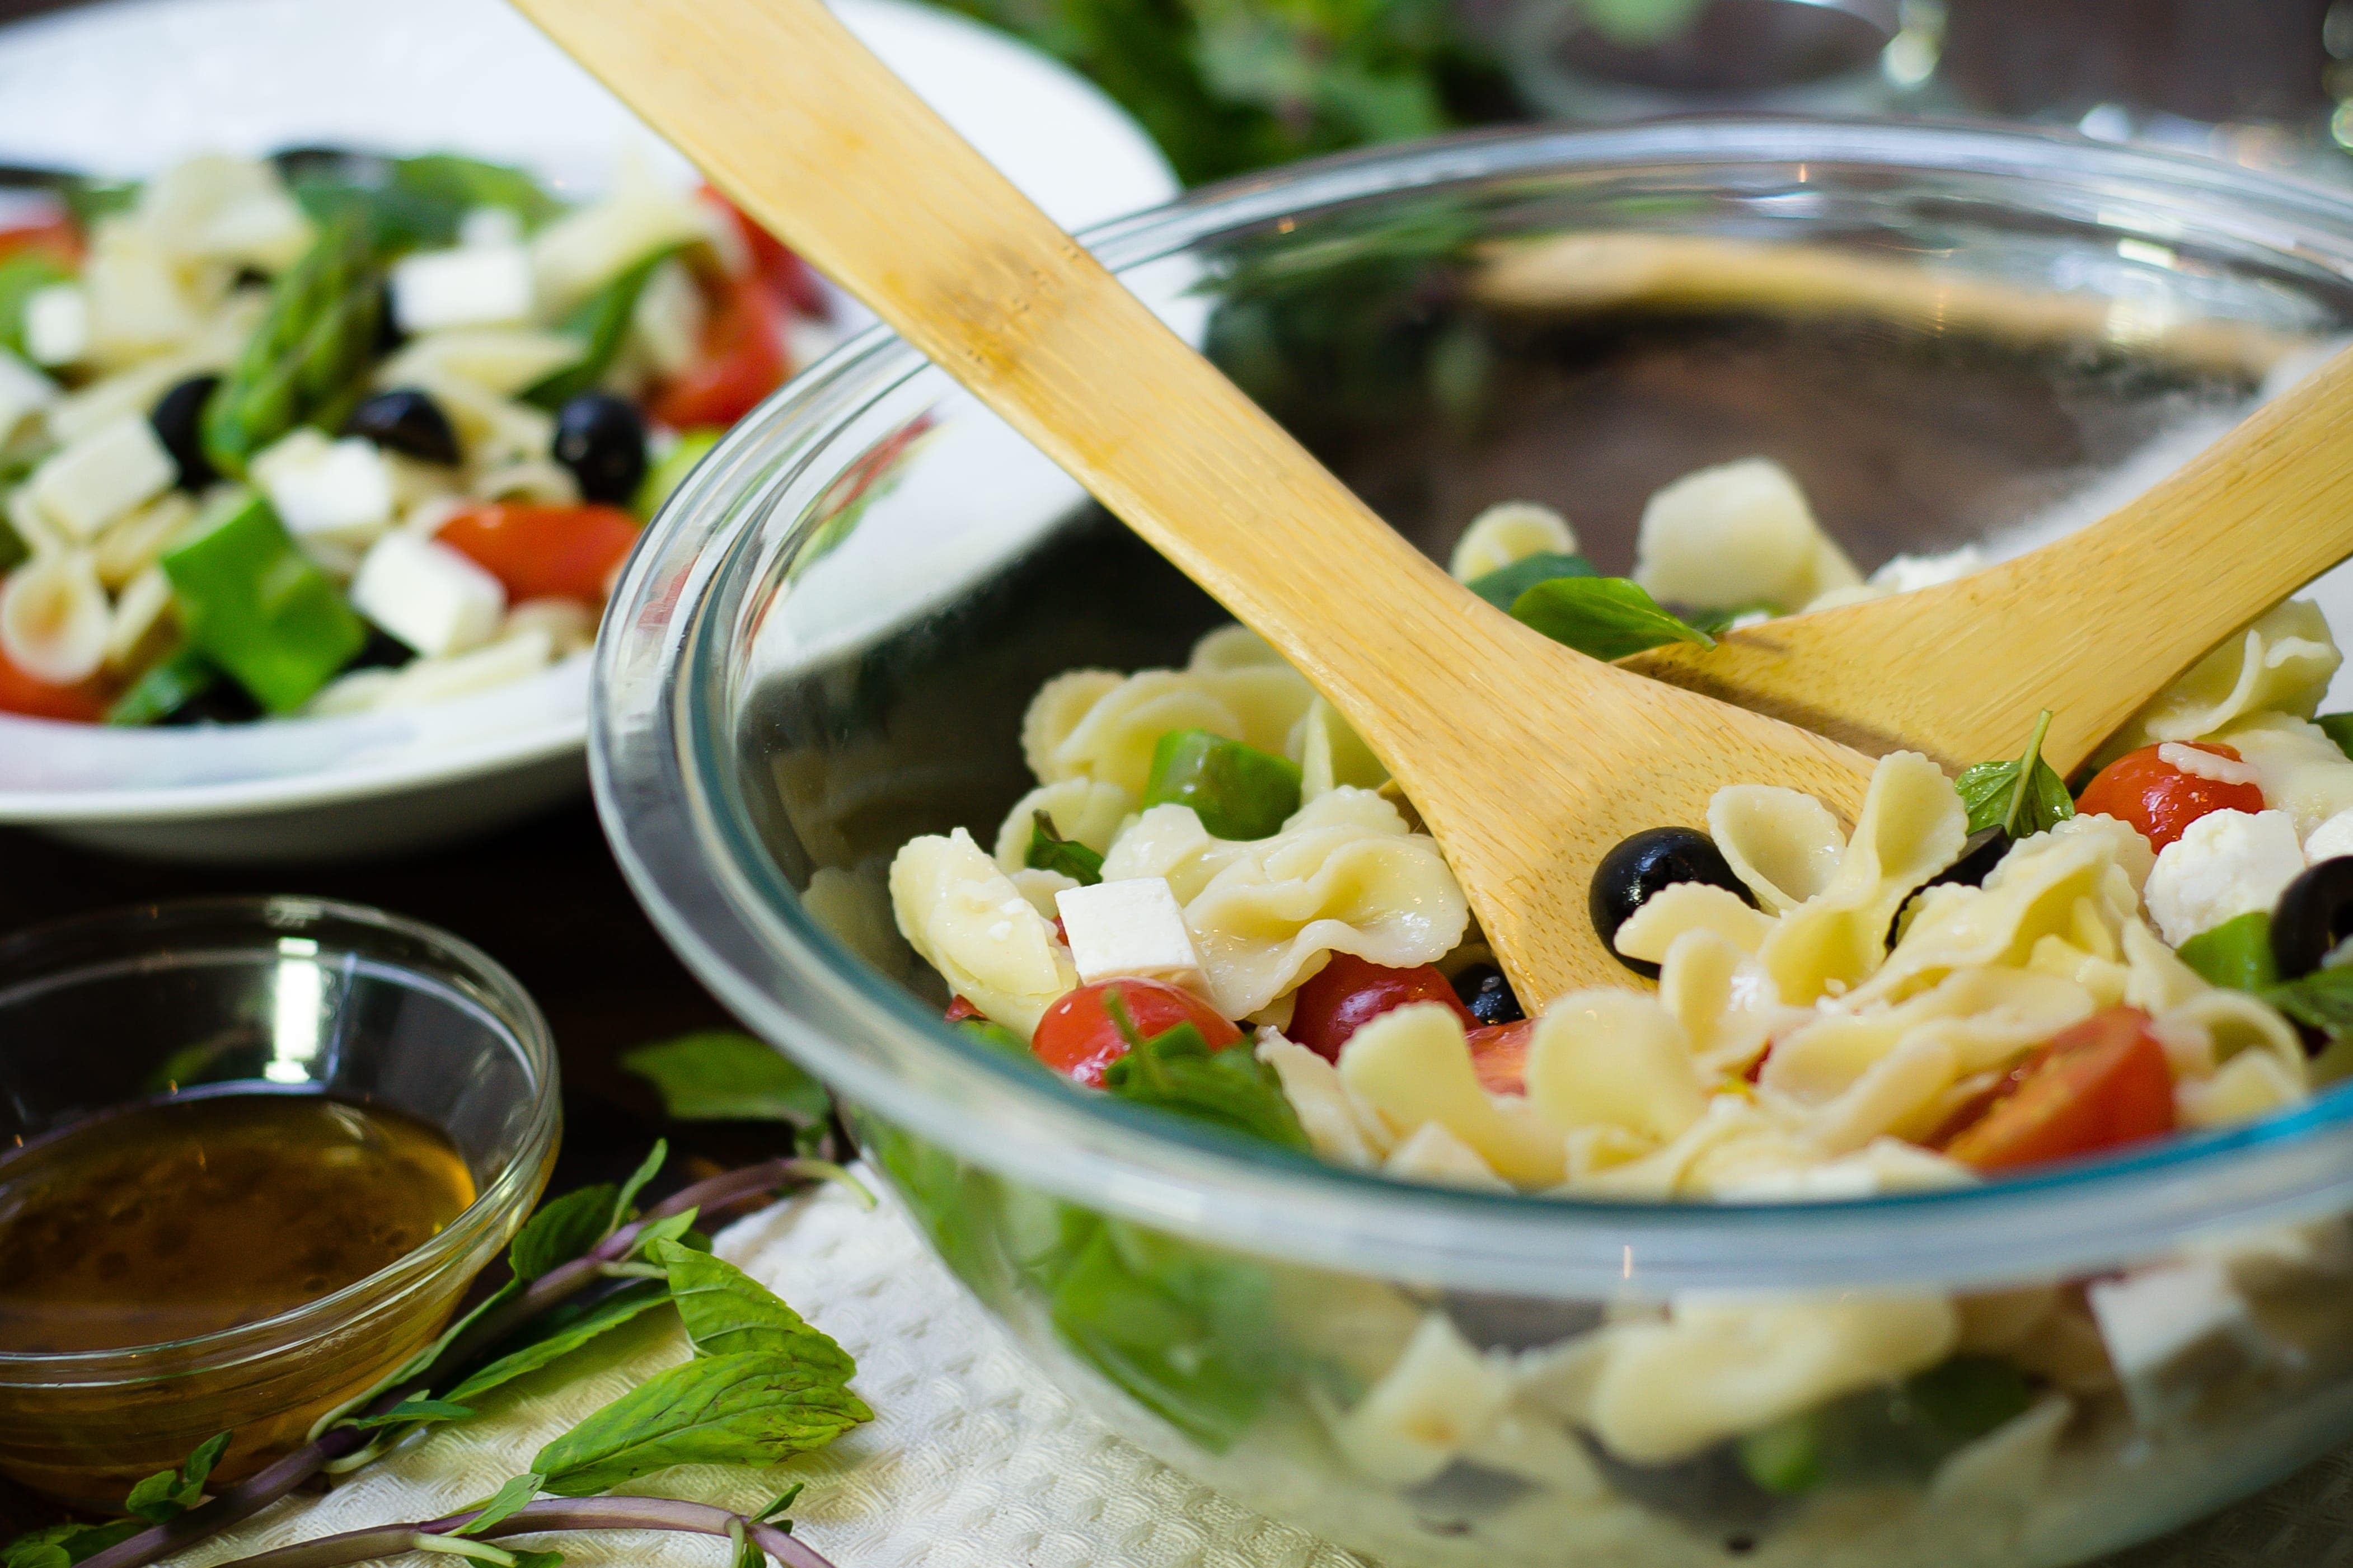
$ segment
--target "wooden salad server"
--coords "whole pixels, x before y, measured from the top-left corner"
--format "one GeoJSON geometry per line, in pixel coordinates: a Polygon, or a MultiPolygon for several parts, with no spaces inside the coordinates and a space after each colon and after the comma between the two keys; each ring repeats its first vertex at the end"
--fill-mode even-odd
{"type": "Polygon", "coordinates": [[[2127,719],[2224,637],[2353,552],[2353,349],[2263,406],[2176,474],[2095,523],[2041,548],[1946,585],[1771,622],[1723,637],[1713,650],[1681,644],[1629,657],[1621,665],[1823,733],[1876,755],[1899,747],[1925,752],[1950,769],[2020,754],[2040,709],[2055,714],[2042,753],[2063,776],[2073,772],[2127,719]]]}
{"type": "Polygon", "coordinates": [[[1736,780],[1780,784],[1812,792],[1852,821],[1868,777],[1868,760],[1818,735],[1584,658],[1481,604],[1405,542],[964,142],[815,0],[516,0],[522,9],[702,169],[714,184],[875,310],[1293,663],[1388,764],[1439,840],[1519,994],[1537,1003],[1577,986],[1626,982],[1588,916],[1588,883],[1602,855],[1631,831],[1700,822],[1715,788],[1736,780]]]}

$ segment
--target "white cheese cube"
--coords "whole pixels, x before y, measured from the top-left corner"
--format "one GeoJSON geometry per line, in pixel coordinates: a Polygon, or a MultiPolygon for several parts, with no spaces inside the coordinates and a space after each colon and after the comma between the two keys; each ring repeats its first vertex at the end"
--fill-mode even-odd
{"type": "Polygon", "coordinates": [[[531,317],[534,294],[530,256],[519,244],[478,246],[413,254],[396,263],[390,275],[394,311],[398,326],[410,332],[521,321],[531,317]]]}
{"type": "Polygon", "coordinates": [[[497,578],[450,547],[405,532],[391,532],[377,540],[363,559],[350,586],[352,603],[364,616],[424,656],[436,657],[465,651],[487,643],[500,627],[507,595],[497,578]]]}
{"type": "Polygon", "coordinates": [[[2136,1417],[2145,1425],[2158,1425],[2196,1402],[2206,1384],[2264,1356],[2267,1343],[2221,1262],[2207,1259],[2147,1269],[2089,1287],[2086,1297],[2111,1362],[2136,1417]]]}
{"type": "Polygon", "coordinates": [[[312,427],[297,428],[252,459],[249,476],[265,493],[290,533],[301,539],[321,538],[357,545],[366,544],[392,522],[395,511],[394,477],[380,450],[372,442],[354,437],[332,441],[312,427]]]}
{"type": "Polygon", "coordinates": [[[1083,984],[1115,976],[1161,980],[1198,992],[1207,989],[1200,962],[1174,892],[1165,878],[1153,877],[1108,881],[1061,890],[1056,900],[1079,978],[1083,984]]]}
{"type": "Polygon", "coordinates": [[[33,475],[28,488],[42,512],[76,541],[88,541],[108,524],[170,489],[176,478],[176,466],[143,415],[124,414],[90,432],[44,461],[33,475]]]}
{"type": "Polygon", "coordinates": [[[49,379],[6,350],[0,347],[0,445],[5,445],[28,419],[55,402],[58,390],[49,379]]]}
{"type": "MultiPolygon", "coordinates": [[[[2316,865],[2324,860],[2353,855],[2353,808],[2334,814],[2314,829],[2305,841],[2305,853],[2308,862],[2316,865]]],[[[0,428],[5,428],[5,412],[0,412],[0,428]]]]}
{"type": "Polygon", "coordinates": [[[2224,809],[2200,817],[2158,856],[2144,889],[2145,903],[2165,940],[2174,947],[2244,912],[2271,910],[2284,889],[2306,868],[2294,817],[2275,809],[2253,814],[2224,809]]]}
{"type": "Polygon", "coordinates": [[[459,222],[458,239],[460,247],[471,247],[518,245],[523,237],[523,226],[520,216],[512,208],[495,205],[482,205],[469,209],[459,222]]]}
{"type": "Polygon", "coordinates": [[[69,282],[52,285],[37,290],[26,301],[21,321],[27,356],[37,364],[53,367],[78,364],[90,356],[90,327],[88,296],[79,285],[69,282]]]}

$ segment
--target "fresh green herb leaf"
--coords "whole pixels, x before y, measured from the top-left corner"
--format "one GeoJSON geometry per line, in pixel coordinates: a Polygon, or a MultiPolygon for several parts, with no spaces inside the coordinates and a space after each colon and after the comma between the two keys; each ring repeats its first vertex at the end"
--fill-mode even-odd
{"type": "Polygon", "coordinates": [[[581,342],[583,352],[580,360],[535,384],[522,395],[523,400],[552,410],[576,395],[594,389],[610,369],[626,337],[643,289],[657,268],[675,255],[680,247],[664,247],[633,264],[570,312],[556,330],[581,342]]]}
{"type": "Polygon", "coordinates": [[[124,1503],[125,1511],[152,1523],[164,1523],[192,1508],[204,1497],[204,1484],[229,1442],[230,1434],[224,1432],[202,1443],[176,1470],[164,1470],[147,1477],[132,1488],[124,1503]]]}
{"type": "Polygon", "coordinates": [[[476,1517],[451,1532],[462,1536],[477,1535],[509,1518],[537,1497],[543,1487],[545,1477],[534,1471],[512,1477],[480,1505],[480,1510],[476,1517]]]}
{"type": "Polygon", "coordinates": [[[632,1257],[638,1259],[649,1258],[652,1248],[664,1242],[682,1243],[691,1231],[698,1213],[691,1209],[647,1223],[638,1231],[632,1249],[632,1257]]]}
{"type": "Polygon", "coordinates": [[[586,1308],[559,1309],[532,1324],[528,1342],[478,1368],[448,1393],[448,1402],[461,1406],[513,1380],[549,1364],[669,1300],[666,1286],[651,1280],[628,1286],[586,1308]]]}
{"type": "Polygon", "coordinates": [[[449,1401],[419,1396],[406,1399],[392,1408],[380,1414],[354,1418],[347,1424],[359,1429],[370,1429],[423,1422],[460,1421],[471,1418],[475,1412],[469,1406],[449,1401]]]}
{"type": "Polygon", "coordinates": [[[68,1522],[51,1526],[17,1537],[0,1549],[0,1568],[68,1568],[151,1527],[146,1520],[133,1518],[92,1525],[68,1522]]]}
{"type": "Polygon", "coordinates": [[[765,1553],[751,1538],[742,1521],[736,1518],[728,1522],[728,1537],[731,1544],[730,1560],[731,1568],[765,1568],[768,1561],[765,1553]]]}
{"type": "Polygon", "coordinates": [[[301,424],[334,430],[365,393],[385,305],[385,289],[375,247],[364,223],[341,218],[322,226],[308,253],[274,283],[264,319],[205,407],[201,437],[206,456],[222,474],[240,478],[249,458],[301,424]]]}
{"type": "Polygon", "coordinates": [[[1826,1478],[1822,1445],[1813,1413],[1808,1412],[1778,1421],[1762,1429],[1744,1435],[1737,1442],[1737,1459],[1743,1470],[1760,1489],[1777,1497],[1799,1496],[1816,1488],[1826,1478]]]}
{"type": "Polygon", "coordinates": [[[432,1555],[445,1555],[489,1564],[491,1568],[514,1568],[518,1560],[515,1552],[484,1542],[469,1540],[456,1533],[417,1532],[409,1543],[409,1550],[432,1555]]]}
{"type": "Polygon", "coordinates": [[[536,1551],[519,1548],[508,1548],[513,1561],[513,1568],[562,1568],[565,1560],[560,1552],[554,1551],[536,1551]]]}
{"type": "MultiPolygon", "coordinates": [[[[0,516],[0,575],[12,571],[30,556],[30,547],[4,514],[0,516]]],[[[6,476],[0,476],[0,487],[5,487],[8,482],[6,476]]]]}
{"type": "Polygon", "coordinates": [[[2349,758],[2353,758],[2353,713],[2319,715],[2314,721],[2337,748],[2349,758]]]}
{"type": "Polygon", "coordinates": [[[0,348],[22,357],[26,353],[24,328],[26,308],[32,296],[42,289],[70,280],[75,274],[65,264],[43,251],[25,250],[0,260],[0,348]]]}
{"type": "Polygon", "coordinates": [[[136,206],[142,187],[139,181],[77,176],[66,182],[58,190],[77,226],[86,235],[102,218],[129,212],[136,206]]]}
{"type": "Polygon", "coordinates": [[[1130,1049],[1104,1071],[1104,1089],[1113,1095],[1296,1150],[1307,1150],[1309,1142],[1271,1068],[1259,1061],[1245,1044],[1212,1052],[1197,1026],[1184,1023],[1148,1038],[1140,1036],[1116,990],[1105,994],[1105,1005],[1130,1049]]]}
{"type": "Polygon", "coordinates": [[[750,1518],[753,1523],[765,1523],[777,1520],[786,1512],[805,1489],[805,1483],[795,1482],[750,1518]]]}
{"type": "Polygon", "coordinates": [[[1301,805],[1302,770],[1287,760],[1199,728],[1165,732],[1156,742],[1142,804],[1144,807],[1176,803],[1192,808],[1211,836],[1227,840],[1255,840],[1271,836],[1301,805]]]}
{"type": "Polygon", "coordinates": [[[562,213],[563,204],[530,174],[516,167],[450,153],[429,153],[396,159],[392,183],[401,190],[461,217],[470,210],[484,207],[504,208],[515,215],[527,233],[562,213]]]}
{"type": "Polygon", "coordinates": [[[1466,584],[1472,593],[1509,615],[1521,595],[1538,584],[1562,578],[1590,578],[1599,574],[1581,554],[1546,552],[1530,554],[1466,584]]]}
{"type": "Polygon", "coordinates": [[[219,667],[199,650],[184,647],[147,669],[105,712],[106,724],[127,727],[152,725],[169,716],[187,702],[216,685],[223,677],[219,667]]]}
{"type": "Polygon", "coordinates": [[[776,1049],[749,1035],[732,1031],[703,1031],[634,1048],[620,1058],[625,1069],[654,1085],[668,1116],[678,1121],[768,1121],[815,1126],[829,1117],[832,1104],[824,1086],[776,1049]]]}
{"type": "Polygon", "coordinates": [[[1025,865],[1030,868],[1051,870],[1071,878],[1084,887],[1102,882],[1103,855],[1077,840],[1063,838],[1057,833],[1050,815],[1041,807],[1033,814],[1033,835],[1025,856],[1025,865]]]}
{"type": "Polygon", "coordinates": [[[2337,1037],[2353,1035],[2353,967],[2323,968],[2304,976],[2266,988],[2258,994],[2261,999],[2296,1022],[2337,1037]]]}
{"type": "Polygon", "coordinates": [[[2046,710],[2039,715],[2028,749],[2016,761],[1979,763],[1964,771],[1955,784],[1968,812],[1968,831],[1974,834],[1993,826],[2003,826],[2013,841],[2047,830],[2076,815],[2064,782],[2042,756],[2042,744],[2053,716],[2046,710]]]}
{"type": "Polygon", "coordinates": [[[665,1268],[671,1298],[698,1355],[712,1356],[758,1352],[807,1366],[812,1375],[846,1381],[854,1373],[854,1362],[832,1339],[812,1327],[770,1290],[736,1268],[719,1258],[666,1242],[657,1244],[649,1255],[665,1268]]]}
{"type": "Polygon", "coordinates": [[[562,211],[562,204],[527,174],[509,167],[447,153],[393,159],[363,153],[307,159],[285,172],[294,199],[318,225],[352,224],[362,229],[379,256],[389,257],[410,249],[454,245],[465,215],[476,207],[502,207],[516,214],[527,232],[562,211]]]}
{"type": "Polygon", "coordinates": [[[1031,1051],[1029,1043],[1010,1028],[986,1018],[973,1017],[960,1020],[955,1026],[959,1032],[993,1048],[1019,1058],[1031,1066],[1044,1068],[1031,1051]]]}
{"type": "Polygon", "coordinates": [[[542,1448],[533,1467],[547,1478],[543,1489],[560,1496],[589,1496],[670,1466],[692,1463],[768,1465],[823,1446],[850,1427],[871,1418],[871,1410],[838,1381],[816,1378],[798,1362],[757,1352],[699,1358],[658,1373],[542,1448]]]}
{"type": "Polygon", "coordinates": [[[1694,627],[1712,637],[1720,637],[1744,617],[1757,616],[1770,618],[1785,613],[1777,605],[1764,600],[1726,607],[1691,612],[1686,618],[1694,627]]]}
{"type": "Polygon", "coordinates": [[[2182,962],[2212,985],[2262,994],[2280,982],[2270,938],[2270,915],[2259,910],[2241,915],[2186,941],[2177,952],[2182,962]]]}
{"type": "Polygon", "coordinates": [[[1543,635],[1597,659],[1609,661],[1677,640],[1712,648],[1715,639],[1661,607],[1647,592],[1628,578],[1597,577],[1555,577],[1528,587],[1512,605],[1510,614],[1543,635]]]}
{"type": "Polygon", "coordinates": [[[590,1252],[609,1232],[609,1221],[617,1205],[620,1191],[607,1183],[573,1191],[543,1204],[517,1235],[510,1249],[510,1265],[517,1280],[527,1283],[590,1252]]]}
{"type": "Polygon", "coordinates": [[[1893,1388],[1868,1389],[1792,1415],[1741,1438],[1735,1449],[1743,1469],[1761,1489],[1778,1496],[1802,1495],[1831,1480],[1924,1479],[1948,1456],[2026,1411],[2033,1396],[2023,1373],[1994,1357],[1962,1353],[1914,1375],[1893,1388]]]}
{"type": "Polygon", "coordinates": [[[640,1164],[624,1183],[614,1198],[603,1235],[610,1235],[636,1216],[635,1201],[638,1194],[657,1176],[667,1159],[668,1150],[666,1140],[658,1139],[640,1164]]]}

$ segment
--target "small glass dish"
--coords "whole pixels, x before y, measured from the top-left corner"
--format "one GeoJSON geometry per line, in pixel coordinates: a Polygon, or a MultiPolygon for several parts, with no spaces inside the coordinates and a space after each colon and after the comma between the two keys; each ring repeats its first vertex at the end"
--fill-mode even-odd
{"type": "Polygon", "coordinates": [[[375,1273],[286,1313],[164,1345],[56,1354],[0,1353],[0,1474],[67,1502],[113,1510],[139,1478],[175,1464],[216,1432],[236,1434],[216,1476],[233,1481],[301,1444],[316,1417],[374,1383],[438,1334],[475,1275],[502,1249],[536,1202],[554,1158],[560,1125],[557,1062],[544,1018],[514,979],[475,948],[424,925],[361,906],[274,896],[151,905],[44,926],[0,943],[0,1142],[18,1142],[109,1109],[203,1087],[302,1088],[402,1112],[442,1131],[466,1159],[479,1195],[431,1239],[375,1273]]]}

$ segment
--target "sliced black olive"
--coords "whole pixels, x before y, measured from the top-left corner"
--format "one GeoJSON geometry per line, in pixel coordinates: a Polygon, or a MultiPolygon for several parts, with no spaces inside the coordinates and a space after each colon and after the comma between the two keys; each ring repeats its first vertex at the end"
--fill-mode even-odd
{"type": "Polygon", "coordinates": [[[2282,980],[2296,979],[2318,970],[2331,951],[2353,934],[2353,857],[2339,857],[2321,861],[2300,875],[2282,892],[2270,920],[2270,942],[2282,980]]]}
{"type": "Polygon", "coordinates": [[[167,390],[151,413],[150,421],[160,441],[175,463],[178,485],[191,492],[201,490],[217,477],[202,447],[201,429],[204,408],[221,381],[219,375],[206,374],[182,381],[167,390]]]}
{"type": "Polygon", "coordinates": [[[1886,945],[1892,948],[1895,943],[1907,911],[1927,888],[1942,885],[1979,887],[2009,850],[2011,841],[2004,829],[1997,824],[1968,837],[1957,859],[1907,897],[1892,921],[1885,938],[1886,945]]]}
{"type": "Polygon", "coordinates": [[[1629,837],[1610,850],[1595,871],[1589,892],[1589,910],[1599,934],[1620,963],[1640,974],[1656,978],[1659,966],[1618,953],[1614,939],[1618,929],[1652,895],[1666,886],[1682,882],[1700,882],[1727,889],[1754,907],[1755,899],[1706,834],[1692,828],[1674,826],[1646,830],[1629,837]]]}
{"type": "Polygon", "coordinates": [[[1521,1004],[1499,967],[1492,963],[1478,963],[1468,966],[1453,977],[1452,983],[1459,999],[1482,1026],[1493,1026],[1521,1021],[1525,1016],[1521,1004]]]}
{"type": "Polygon", "coordinates": [[[423,391],[413,388],[398,388],[374,395],[359,404],[345,424],[345,434],[362,437],[388,450],[433,464],[457,467],[462,455],[453,425],[438,403],[423,391]]]}
{"type": "Polygon", "coordinates": [[[588,392],[567,400],[558,411],[553,448],[555,458],[574,473],[585,500],[611,504],[623,504],[634,495],[647,469],[646,430],[642,415],[629,400],[607,393],[588,392]]]}

